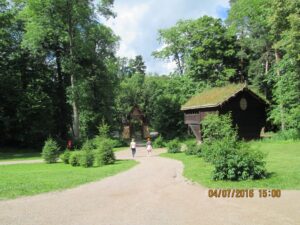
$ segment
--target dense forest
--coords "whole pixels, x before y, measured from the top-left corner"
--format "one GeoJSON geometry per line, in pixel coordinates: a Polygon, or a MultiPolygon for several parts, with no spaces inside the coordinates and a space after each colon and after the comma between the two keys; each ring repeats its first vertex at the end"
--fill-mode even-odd
{"type": "Polygon", "coordinates": [[[261,92],[270,101],[270,107],[268,112],[269,120],[277,130],[300,130],[300,0],[231,0],[227,19],[223,21],[209,16],[204,16],[194,20],[180,20],[172,27],[158,31],[158,41],[164,46],[161,50],[153,52],[153,57],[163,60],[176,62],[177,70],[170,74],[147,74],[143,58],[139,55],[132,59],[116,57],[116,52],[120,38],[108,27],[104,25],[103,20],[116,16],[113,10],[113,0],[103,0],[98,3],[88,0],[0,0],[0,145],[31,147],[39,147],[50,136],[65,144],[66,139],[82,140],[91,138],[97,134],[99,124],[106,122],[112,131],[122,131],[122,121],[134,105],[139,105],[145,113],[151,125],[151,129],[156,130],[168,139],[185,134],[187,129],[183,122],[183,115],[179,108],[189,97],[206,88],[225,85],[229,83],[247,83],[261,92]]]}

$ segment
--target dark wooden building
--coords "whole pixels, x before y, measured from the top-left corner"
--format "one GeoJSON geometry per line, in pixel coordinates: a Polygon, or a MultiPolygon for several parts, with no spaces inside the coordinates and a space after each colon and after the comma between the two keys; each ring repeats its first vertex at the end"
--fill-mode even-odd
{"type": "Polygon", "coordinates": [[[140,140],[144,139],[148,137],[149,137],[149,131],[147,119],[142,111],[138,106],[134,106],[131,110],[129,114],[128,113],[127,118],[124,118],[123,123],[123,128],[122,137],[125,139],[136,138],[134,139],[140,140]]]}
{"type": "Polygon", "coordinates": [[[189,99],[181,108],[184,113],[184,120],[198,140],[201,141],[201,129],[200,122],[204,119],[207,114],[212,113],[225,114],[231,112],[232,115],[233,125],[238,127],[238,133],[239,137],[247,140],[259,138],[262,129],[265,125],[266,121],[266,108],[268,104],[266,100],[257,93],[249,88],[248,86],[240,84],[233,85],[230,85],[223,87],[209,89],[189,99]]]}

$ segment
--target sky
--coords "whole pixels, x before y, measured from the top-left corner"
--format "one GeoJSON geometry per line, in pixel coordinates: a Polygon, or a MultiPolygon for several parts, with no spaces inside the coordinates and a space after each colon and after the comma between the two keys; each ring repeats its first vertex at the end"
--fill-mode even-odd
{"type": "Polygon", "coordinates": [[[168,28],[174,26],[179,19],[195,19],[205,15],[214,16],[212,17],[225,19],[229,8],[229,0],[115,0],[114,7],[114,12],[116,12],[117,16],[116,18],[112,18],[105,22],[106,25],[112,28],[116,35],[117,35],[121,38],[117,55],[121,57],[126,57],[133,58],[137,55],[142,55],[146,65],[148,73],[168,74],[174,70],[175,64],[171,62],[156,59],[151,55],[153,51],[160,49],[163,45],[158,42],[158,30],[168,28]]]}

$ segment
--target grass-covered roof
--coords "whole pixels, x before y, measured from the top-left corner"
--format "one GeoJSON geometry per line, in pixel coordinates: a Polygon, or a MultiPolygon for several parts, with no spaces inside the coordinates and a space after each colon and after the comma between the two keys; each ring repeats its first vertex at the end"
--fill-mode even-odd
{"type": "Polygon", "coordinates": [[[265,101],[265,99],[259,95],[259,94],[252,90],[247,86],[243,84],[232,84],[222,87],[218,87],[205,90],[202,92],[192,97],[183,105],[182,104],[181,110],[187,110],[191,109],[204,108],[215,107],[220,105],[244,89],[246,89],[253,93],[255,95],[262,100],[265,101]]]}

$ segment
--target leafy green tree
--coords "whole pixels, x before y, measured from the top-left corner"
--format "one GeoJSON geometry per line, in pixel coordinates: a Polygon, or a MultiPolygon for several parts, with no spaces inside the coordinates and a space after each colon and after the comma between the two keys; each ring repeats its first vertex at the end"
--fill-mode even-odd
{"type": "MultiPolygon", "coordinates": [[[[72,107],[72,129],[75,140],[79,138],[80,130],[80,124],[89,124],[86,120],[89,116],[89,112],[83,111],[81,118],[79,113],[82,106],[83,99],[81,97],[85,90],[90,88],[89,82],[94,82],[92,86],[96,89],[97,84],[108,82],[106,92],[111,86],[110,79],[104,78],[104,82],[101,82],[99,77],[107,74],[111,75],[113,68],[113,60],[114,44],[117,39],[112,33],[111,30],[102,25],[97,21],[95,5],[92,1],[73,1],[75,0],[59,1],[49,0],[45,1],[37,0],[39,1],[28,0],[21,14],[22,17],[25,21],[27,31],[23,42],[24,46],[30,49],[34,52],[40,49],[47,52],[48,56],[55,57],[57,73],[59,93],[62,93],[61,108],[65,108],[65,101],[64,97],[67,88],[68,100],[72,107]],[[85,81],[88,76],[96,76],[95,78],[91,77],[89,80],[85,81]]],[[[113,15],[110,9],[112,2],[105,0],[98,6],[98,10],[102,15],[107,16],[113,15]]],[[[89,129],[85,127],[83,130],[89,129]]],[[[93,104],[94,107],[98,107],[93,104]]]]}
{"type": "Polygon", "coordinates": [[[170,60],[175,62],[177,66],[177,72],[181,75],[185,73],[186,69],[186,65],[185,61],[188,54],[189,41],[188,41],[191,31],[189,28],[190,21],[185,21],[179,20],[174,27],[159,30],[159,35],[158,40],[163,46],[163,48],[159,50],[153,52],[153,56],[160,59],[166,60],[170,60]]]}
{"type": "Polygon", "coordinates": [[[159,40],[164,45],[162,49],[153,53],[155,57],[174,61],[177,66],[177,71],[181,74],[186,73],[196,81],[205,81],[212,85],[221,85],[235,78],[237,68],[235,67],[236,61],[235,56],[236,52],[235,45],[235,37],[226,32],[226,28],[220,19],[216,19],[208,16],[204,16],[196,20],[179,21],[174,27],[159,31],[159,40]]]}

